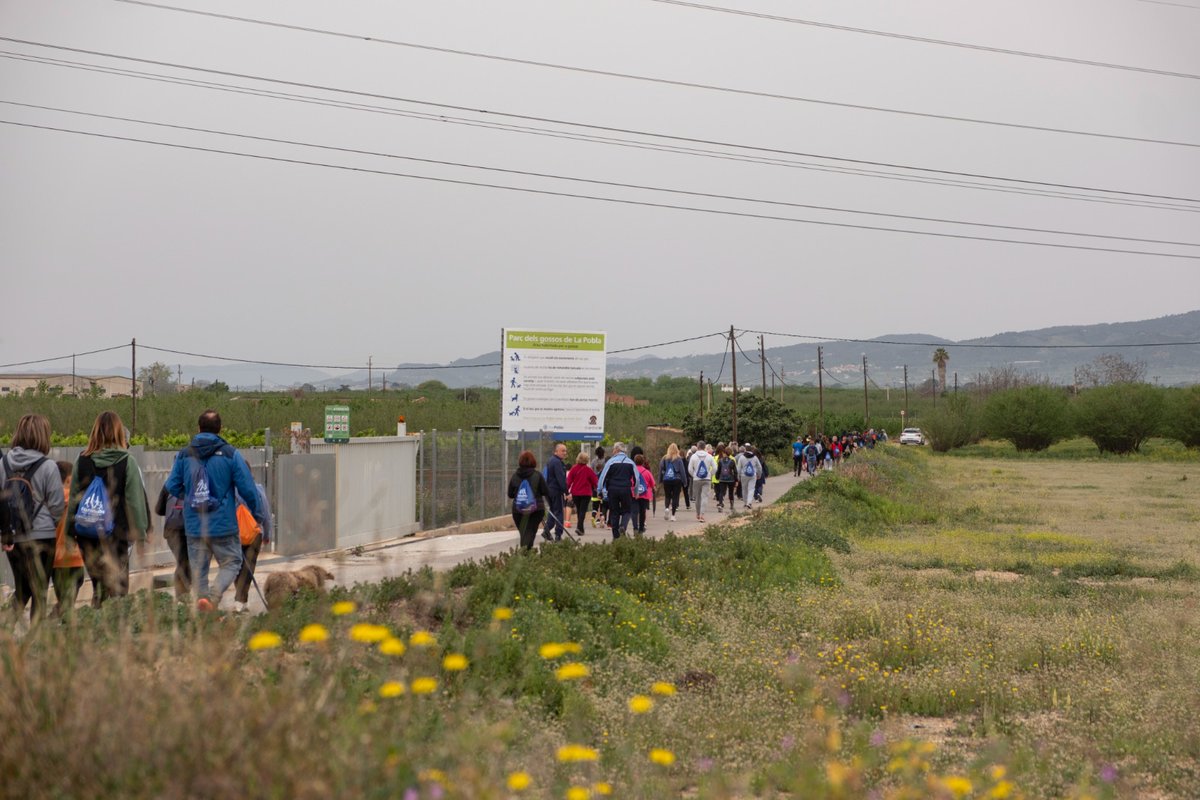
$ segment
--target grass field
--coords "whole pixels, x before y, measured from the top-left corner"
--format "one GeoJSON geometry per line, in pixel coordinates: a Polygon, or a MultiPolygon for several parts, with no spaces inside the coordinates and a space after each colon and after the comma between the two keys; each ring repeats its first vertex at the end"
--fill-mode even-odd
{"type": "Polygon", "coordinates": [[[1197,613],[1200,584],[1200,461],[1016,459],[944,456],[892,447],[855,457],[841,472],[798,485],[776,508],[690,538],[556,547],[534,557],[513,556],[311,597],[257,619],[195,619],[164,596],[136,598],[19,636],[0,630],[0,768],[6,795],[28,797],[594,797],[1039,798],[1190,798],[1200,796],[1200,633],[1197,613]],[[347,600],[355,610],[337,616],[332,602],[347,600]]]}

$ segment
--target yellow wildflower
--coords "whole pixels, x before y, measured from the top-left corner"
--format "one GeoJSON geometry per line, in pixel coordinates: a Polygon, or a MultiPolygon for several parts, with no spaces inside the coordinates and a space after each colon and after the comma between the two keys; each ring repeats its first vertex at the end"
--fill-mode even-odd
{"type": "Polygon", "coordinates": [[[468,660],[464,654],[451,653],[446,655],[443,659],[442,666],[444,670],[453,672],[466,670],[468,666],[468,660]]]}
{"type": "Polygon", "coordinates": [[[389,637],[390,633],[386,626],[367,623],[358,623],[350,627],[349,634],[350,638],[355,641],[365,643],[374,643],[382,641],[389,637]]]}
{"type": "Polygon", "coordinates": [[[316,623],[305,625],[301,630],[299,634],[299,641],[302,643],[318,643],[326,641],[329,637],[328,631],[323,625],[316,623]]]}
{"type": "Polygon", "coordinates": [[[527,772],[521,771],[516,771],[509,774],[506,781],[507,788],[511,791],[520,792],[528,788],[532,782],[532,778],[527,772]]]}
{"type": "Polygon", "coordinates": [[[613,790],[611,784],[604,782],[599,782],[593,785],[593,790],[597,795],[606,796],[611,795],[613,790]]]}
{"type": "Polygon", "coordinates": [[[584,664],[577,662],[569,662],[559,667],[555,672],[556,678],[560,681],[564,681],[573,680],[586,677],[590,674],[589,668],[584,664]]]}
{"type": "Polygon", "coordinates": [[[1014,789],[1014,784],[1007,780],[1000,780],[989,792],[988,797],[994,800],[1005,800],[1011,796],[1014,789]]]}
{"type": "Polygon", "coordinates": [[[558,761],[565,763],[592,761],[598,760],[599,755],[597,750],[582,745],[572,744],[568,744],[558,748],[556,755],[558,761]]]}
{"type": "Polygon", "coordinates": [[[831,761],[826,764],[826,775],[830,786],[836,789],[841,788],[844,784],[851,771],[847,765],[839,761],[831,761]]]}
{"type": "Polygon", "coordinates": [[[566,653],[566,647],[562,644],[553,642],[549,642],[540,646],[539,651],[539,655],[544,659],[550,660],[558,658],[562,656],[566,653]]]}
{"type": "Polygon", "coordinates": [[[579,786],[570,786],[565,795],[566,800],[588,800],[590,794],[587,788],[579,786]]]}
{"type": "Polygon", "coordinates": [[[672,696],[676,694],[676,688],[674,684],[662,681],[654,682],[651,688],[651,693],[662,696],[672,696]]]}
{"type": "Polygon", "coordinates": [[[331,611],[336,616],[346,615],[355,612],[357,608],[356,604],[351,601],[340,601],[333,604],[331,611]]]}
{"type": "Polygon", "coordinates": [[[406,651],[406,647],[402,640],[392,636],[388,636],[379,645],[379,652],[384,655],[395,656],[402,656],[406,651]]]}
{"type": "Polygon", "coordinates": [[[952,793],[955,798],[962,798],[970,794],[974,788],[970,780],[962,776],[949,776],[942,779],[943,786],[952,793]]]}
{"type": "Polygon", "coordinates": [[[410,637],[410,645],[417,647],[429,647],[436,644],[436,638],[429,632],[422,630],[417,630],[410,637]]]}
{"type": "Polygon", "coordinates": [[[411,690],[414,695],[423,695],[432,693],[437,690],[438,683],[436,679],[431,677],[421,677],[413,679],[411,686],[411,690]]]}
{"type": "Polygon", "coordinates": [[[249,650],[254,651],[277,648],[282,645],[282,638],[279,634],[268,631],[261,631],[250,638],[247,645],[249,650]]]}
{"type": "Polygon", "coordinates": [[[575,642],[566,642],[561,645],[566,653],[574,654],[578,654],[582,652],[582,644],[575,642]]]}
{"type": "Polygon", "coordinates": [[[649,753],[649,760],[653,763],[668,767],[674,764],[675,760],[675,756],[673,752],[669,750],[660,748],[654,748],[649,753]]]}
{"type": "Polygon", "coordinates": [[[418,780],[425,782],[431,782],[444,784],[446,780],[446,776],[443,771],[435,769],[422,770],[418,775],[418,780]]]}
{"type": "MultiPolygon", "coordinates": [[[[492,619],[499,621],[503,621],[510,620],[513,615],[512,609],[507,607],[496,607],[492,613],[492,619]]],[[[516,774],[525,774],[523,773],[513,773],[516,774]]]]}
{"type": "Polygon", "coordinates": [[[989,775],[993,781],[998,781],[1006,777],[1007,771],[1005,766],[998,764],[990,766],[989,775]]]}
{"type": "Polygon", "coordinates": [[[393,698],[403,695],[406,691],[405,686],[402,682],[396,681],[387,681],[379,689],[380,696],[386,698],[393,698]]]}
{"type": "Polygon", "coordinates": [[[630,698],[628,702],[628,707],[631,713],[638,714],[642,714],[647,713],[653,709],[654,705],[653,699],[648,696],[639,694],[630,698]]]}

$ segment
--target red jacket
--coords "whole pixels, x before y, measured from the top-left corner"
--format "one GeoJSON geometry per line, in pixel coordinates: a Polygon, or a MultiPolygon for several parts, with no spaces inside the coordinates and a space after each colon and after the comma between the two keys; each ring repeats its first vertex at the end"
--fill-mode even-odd
{"type": "Polygon", "coordinates": [[[596,473],[588,464],[576,464],[567,472],[567,480],[568,492],[573,496],[595,496],[598,484],[598,477],[596,473]]]}

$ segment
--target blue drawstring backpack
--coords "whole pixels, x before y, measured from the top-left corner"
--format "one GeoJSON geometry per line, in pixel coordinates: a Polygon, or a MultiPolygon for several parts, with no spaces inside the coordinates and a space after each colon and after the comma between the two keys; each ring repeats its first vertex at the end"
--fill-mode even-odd
{"type": "Polygon", "coordinates": [[[82,497],[76,511],[74,528],[77,536],[92,539],[108,538],[113,533],[115,521],[105,479],[97,474],[92,480],[82,497]]]}
{"type": "Polygon", "coordinates": [[[531,514],[538,510],[538,503],[537,498],[528,479],[523,479],[516,493],[514,501],[514,507],[516,511],[522,514],[531,514]]]}

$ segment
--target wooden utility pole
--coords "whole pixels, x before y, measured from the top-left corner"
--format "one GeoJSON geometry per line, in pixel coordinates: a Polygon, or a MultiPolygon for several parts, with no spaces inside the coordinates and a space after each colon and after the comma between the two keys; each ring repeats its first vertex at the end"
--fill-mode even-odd
{"type": "Polygon", "coordinates": [[[958,381],[957,370],[954,373],[954,393],[957,394],[958,392],[958,381]]]}
{"type": "Polygon", "coordinates": [[[863,371],[864,399],[864,428],[869,428],[869,405],[868,382],[868,375],[867,358],[864,352],[862,357],[863,371]]]}
{"type": "Polygon", "coordinates": [[[131,424],[130,431],[131,435],[136,432],[137,418],[137,397],[136,338],[131,339],[131,395],[132,403],[131,424]]]}
{"type": "Polygon", "coordinates": [[[936,369],[931,369],[931,379],[933,390],[933,407],[936,408],[937,390],[936,369]]]}
{"type": "Polygon", "coordinates": [[[74,353],[72,356],[72,392],[73,396],[77,396],[78,394],[76,379],[76,357],[74,353]]]}
{"type": "Polygon", "coordinates": [[[369,355],[368,360],[368,392],[372,391],[373,385],[373,374],[372,370],[373,362],[373,357],[369,355]]]}
{"type": "Polygon", "coordinates": [[[762,373],[762,394],[764,398],[767,396],[766,381],[766,365],[764,341],[764,337],[760,334],[759,338],[760,350],[760,361],[762,373]]]}
{"type": "Polygon", "coordinates": [[[704,402],[705,397],[704,374],[701,369],[699,382],[700,394],[700,418],[703,423],[705,413],[704,402]]]}
{"type": "Polygon", "coordinates": [[[824,435],[824,415],[823,392],[823,351],[821,346],[818,346],[818,375],[819,397],[820,433],[824,435]]]}
{"type": "Polygon", "coordinates": [[[906,363],[904,366],[904,404],[905,416],[907,419],[909,406],[908,391],[908,368],[906,363]]]}
{"type": "Polygon", "coordinates": [[[731,324],[729,336],[730,342],[732,369],[733,394],[732,399],[732,424],[731,426],[732,438],[734,442],[738,442],[737,429],[737,409],[738,389],[736,367],[736,341],[734,332],[734,328],[731,324]]]}

